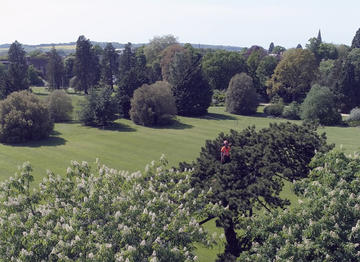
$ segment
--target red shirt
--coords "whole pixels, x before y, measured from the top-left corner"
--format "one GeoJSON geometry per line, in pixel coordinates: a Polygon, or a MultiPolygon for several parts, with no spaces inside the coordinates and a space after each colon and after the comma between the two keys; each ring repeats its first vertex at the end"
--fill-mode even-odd
{"type": "Polygon", "coordinates": [[[221,152],[226,156],[229,156],[230,154],[230,146],[224,146],[221,148],[221,152]]]}

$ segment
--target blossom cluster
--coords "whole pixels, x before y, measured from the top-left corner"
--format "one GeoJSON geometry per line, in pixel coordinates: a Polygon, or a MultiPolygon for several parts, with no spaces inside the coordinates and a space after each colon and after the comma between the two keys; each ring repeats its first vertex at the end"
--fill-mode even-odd
{"type": "Polygon", "coordinates": [[[211,236],[199,225],[198,221],[212,212],[215,214],[220,211],[220,205],[207,203],[206,198],[211,192],[196,193],[190,186],[191,170],[181,172],[166,168],[167,162],[163,156],[159,161],[147,165],[144,172],[131,173],[108,168],[97,161],[95,173],[86,162],[73,161],[64,176],[56,175],[49,171],[37,190],[31,191],[32,176],[30,163],[25,163],[14,177],[0,184],[0,260],[9,261],[72,261],[76,260],[93,261],[193,261],[198,259],[194,254],[194,243],[211,244],[211,236]]]}

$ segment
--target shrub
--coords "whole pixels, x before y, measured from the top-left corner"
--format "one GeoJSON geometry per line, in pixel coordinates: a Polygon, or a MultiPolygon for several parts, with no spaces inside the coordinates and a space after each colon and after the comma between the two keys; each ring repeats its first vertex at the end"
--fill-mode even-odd
{"type": "Polygon", "coordinates": [[[288,104],[290,105],[284,107],[282,114],[283,117],[289,119],[296,120],[300,119],[300,105],[295,101],[291,102],[293,103],[288,104]]]}
{"type": "Polygon", "coordinates": [[[249,115],[255,113],[258,105],[258,96],[254,87],[252,78],[245,73],[237,74],[230,80],[229,86],[226,92],[226,97],[225,101],[226,107],[226,111],[236,114],[242,114],[249,115]]]}
{"type": "Polygon", "coordinates": [[[51,92],[47,99],[49,109],[52,119],[56,122],[67,121],[71,119],[71,114],[73,109],[72,102],[70,96],[66,94],[67,93],[63,90],[53,90],[55,91],[51,92]]]}
{"type": "Polygon", "coordinates": [[[99,90],[92,89],[86,97],[84,102],[81,103],[81,109],[79,113],[79,118],[85,125],[94,126],[104,126],[108,125],[117,118],[116,111],[116,104],[115,100],[112,96],[112,89],[108,87],[104,87],[99,90]]]}
{"type": "Polygon", "coordinates": [[[145,84],[139,88],[135,90],[133,98],[131,100],[131,106],[130,115],[134,123],[146,126],[159,125],[168,123],[176,114],[176,108],[175,99],[171,90],[171,86],[167,82],[163,81],[159,81],[151,85],[145,84]]]}
{"type": "Polygon", "coordinates": [[[360,124],[360,108],[356,107],[354,108],[353,108],[350,112],[349,116],[346,118],[346,122],[351,126],[359,126],[360,124]]]}
{"type": "Polygon", "coordinates": [[[21,91],[19,92],[14,92],[11,94],[4,100],[0,102],[0,141],[8,143],[18,143],[33,140],[37,140],[48,137],[53,129],[54,123],[53,125],[47,105],[39,99],[36,95],[32,94],[27,91],[21,91]]]}
{"type": "Polygon", "coordinates": [[[307,95],[304,101],[301,105],[301,119],[308,121],[316,121],[324,125],[335,125],[341,123],[341,114],[337,111],[335,103],[335,95],[331,92],[329,88],[321,86],[316,84],[311,89],[307,95]]]}
{"type": "Polygon", "coordinates": [[[268,105],[264,107],[264,112],[265,114],[278,117],[282,115],[284,108],[284,104],[282,102],[278,102],[280,103],[272,104],[268,105]]]}
{"type": "Polygon", "coordinates": [[[224,106],[225,104],[225,98],[226,94],[224,90],[220,90],[216,89],[213,91],[212,100],[212,106],[224,106]]]}

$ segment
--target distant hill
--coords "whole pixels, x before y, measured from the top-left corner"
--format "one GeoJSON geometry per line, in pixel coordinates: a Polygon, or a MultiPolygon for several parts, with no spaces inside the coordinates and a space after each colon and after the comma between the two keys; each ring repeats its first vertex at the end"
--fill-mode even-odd
{"type": "MultiPolygon", "coordinates": [[[[40,50],[46,52],[50,50],[54,45],[57,50],[61,51],[61,54],[65,56],[75,52],[76,42],[71,42],[67,43],[54,43],[34,45],[21,44],[26,52],[30,52],[36,50],[40,50]]],[[[222,50],[233,51],[240,51],[244,48],[242,47],[230,46],[220,45],[198,44],[190,44],[194,47],[197,48],[222,50]]],[[[0,56],[6,55],[9,48],[11,44],[0,44],[0,56]]],[[[119,49],[124,48],[125,44],[116,42],[111,42],[115,49],[119,49]]],[[[98,42],[92,41],[92,45],[98,45],[104,48],[108,42],[98,42]]],[[[140,47],[146,45],[146,43],[135,43],[137,44],[132,44],[134,48],[140,47]]]]}

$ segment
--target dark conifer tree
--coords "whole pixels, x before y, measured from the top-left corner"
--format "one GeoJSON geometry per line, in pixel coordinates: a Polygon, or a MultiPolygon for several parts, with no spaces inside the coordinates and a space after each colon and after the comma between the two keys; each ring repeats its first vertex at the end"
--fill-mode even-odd
{"type": "Polygon", "coordinates": [[[356,32],[356,33],[352,41],[351,49],[352,48],[360,48],[360,27],[356,32]]]}
{"type": "Polygon", "coordinates": [[[8,55],[9,65],[8,72],[7,77],[8,75],[8,85],[5,91],[5,96],[15,91],[25,90],[29,88],[28,75],[28,66],[25,55],[26,54],[21,44],[17,41],[13,42],[9,48],[8,55]]]}
{"type": "Polygon", "coordinates": [[[52,48],[48,55],[49,57],[49,61],[47,65],[47,71],[46,69],[47,76],[47,80],[51,89],[59,89],[65,85],[63,84],[64,78],[64,66],[62,57],[59,55],[54,47],[52,47],[52,48]]]}
{"type": "Polygon", "coordinates": [[[101,74],[102,82],[104,83],[112,88],[113,88],[114,80],[115,76],[118,75],[119,65],[119,57],[115,49],[111,43],[108,43],[104,49],[103,56],[101,64],[101,70],[102,76],[101,74]]]}
{"type": "Polygon", "coordinates": [[[269,46],[268,53],[272,53],[274,48],[275,47],[273,42],[271,42],[269,46]]]}

